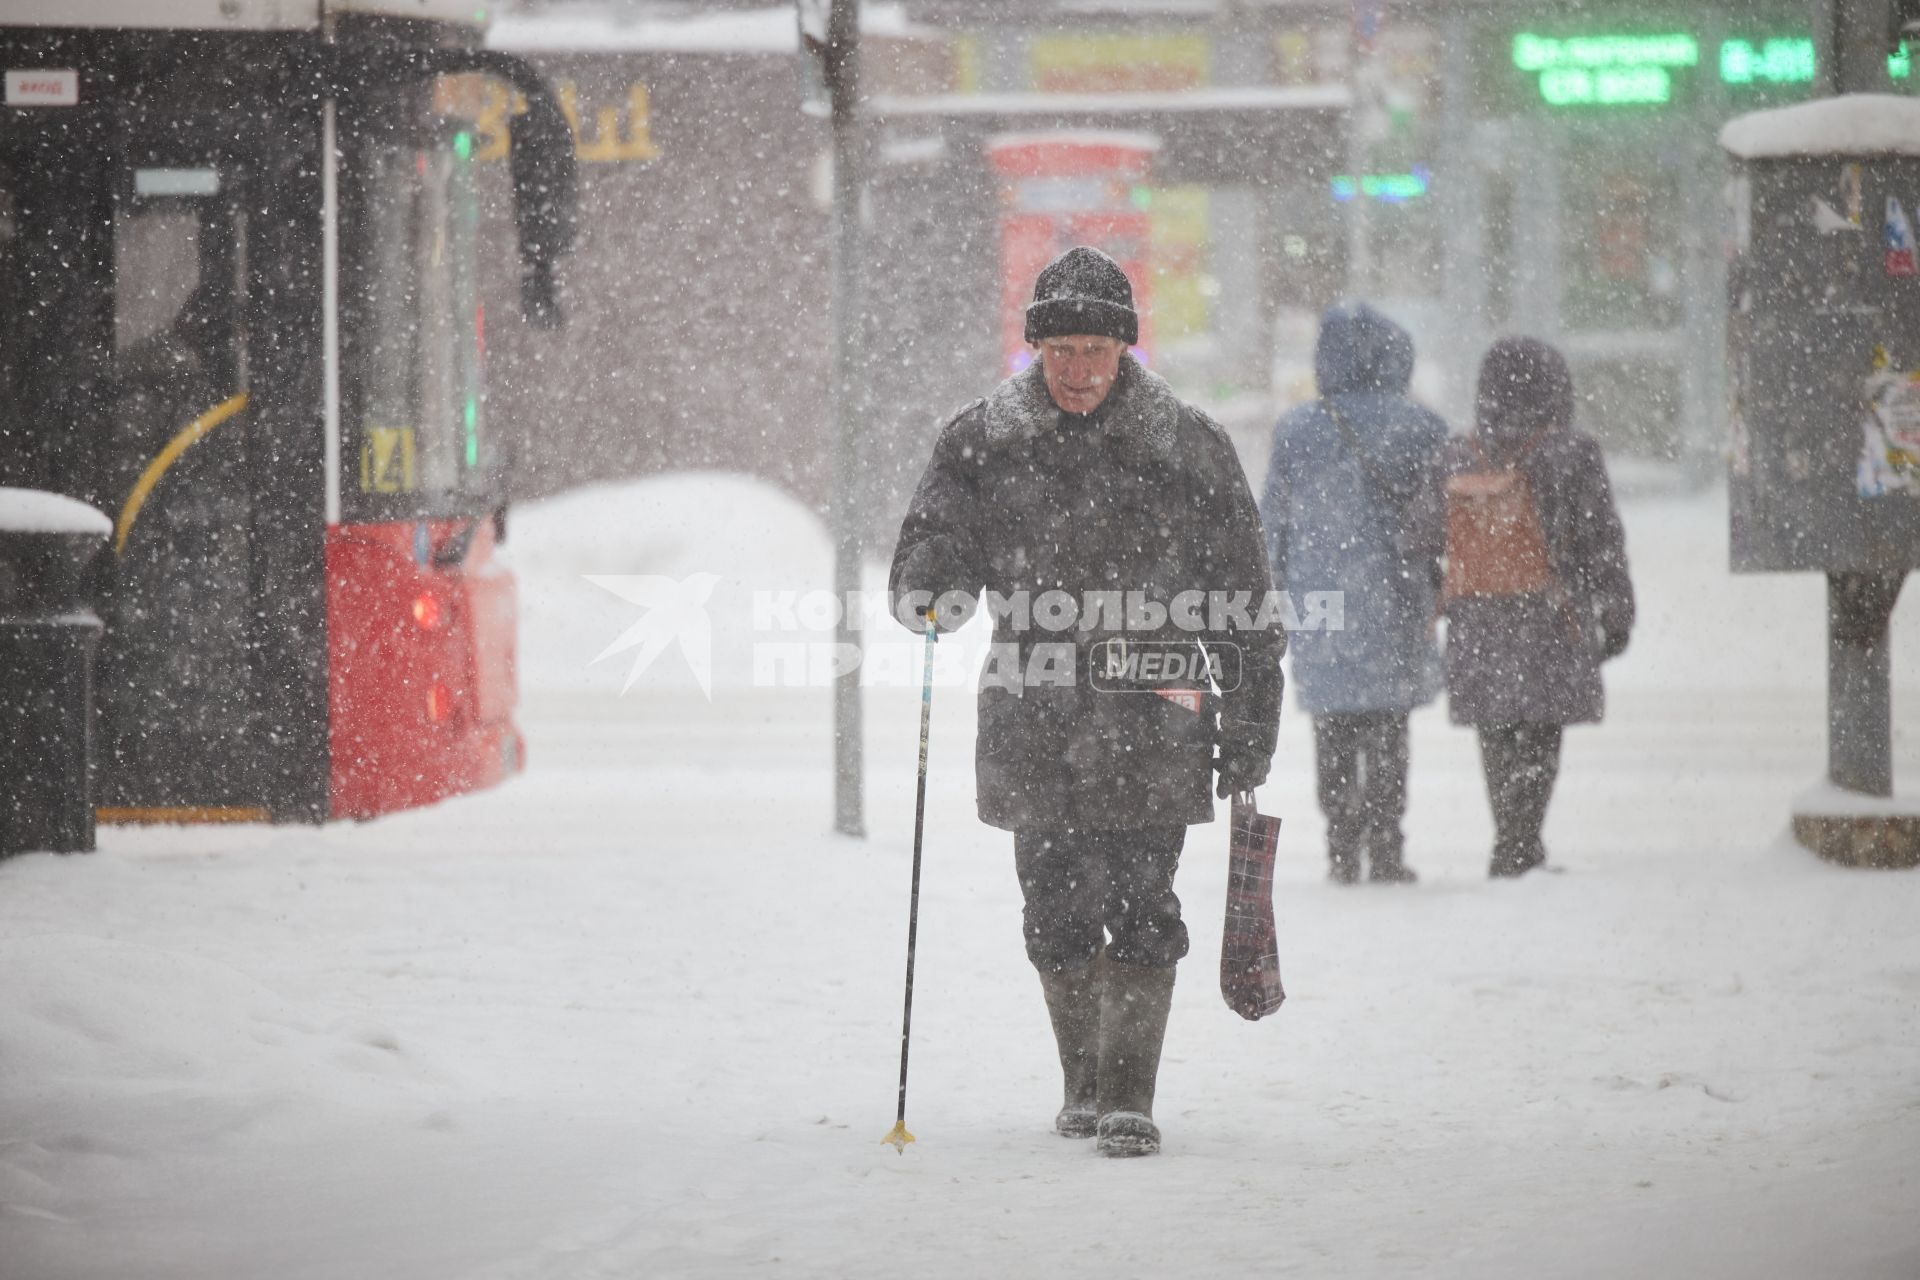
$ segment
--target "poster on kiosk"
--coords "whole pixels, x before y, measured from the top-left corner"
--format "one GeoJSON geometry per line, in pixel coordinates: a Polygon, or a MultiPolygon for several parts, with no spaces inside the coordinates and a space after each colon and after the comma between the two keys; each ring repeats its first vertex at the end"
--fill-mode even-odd
{"type": "Polygon", "coordinates": [[[988,142],[987,157],[1001,185],[1001,327],[1002,375],[1019,372],[1032,361],[1032,349],[1024,337],[1024,315],[1035,277],[1054,256],[1077,244],[1091,244],[1113,257],[1129,277],[1141,318],[1136,357],[1150,364],[1149,215],[1133,201],[1134,190],[1148,183],[1152,159],[1160,144],[1152,135],[1104,131],[1081,131],[1040,134],[1004,134],[988,142]]]}

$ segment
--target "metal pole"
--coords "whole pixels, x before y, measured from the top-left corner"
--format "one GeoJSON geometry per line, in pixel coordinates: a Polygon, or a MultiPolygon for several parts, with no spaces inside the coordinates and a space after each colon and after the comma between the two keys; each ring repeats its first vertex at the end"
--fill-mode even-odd
{"type": "Polygon", "coordinates": [[[1813,0],[1812,9],[1819,87],[1827,93],[1886,93],[1894,91],[1887,67],[1892,0],[1813,0]]]}
{"type": "MultiPolygon", "coordinates": [[[[1828,574],[1828,779],[1837,788],[1883,797],[1892,795],[1890,618],[1904,581],[1904,573],[1833,572],[1828,574]]],[[[1885,92],[1890,88],[1887,65],[1890,0],[1813,0],[1811,6],[1818,64],[1822,67],[1821,87],[1830,93],[1885,92]]]]}
{"type": "Polygon", "coordinates": [[[1366,298],[1374,291],[1369,199],[1363,187],[1371,156],[1367,131],[1374,127],[1375,97],[1371,51],[1363,39],[1357,13],[1349,38],[1349,83],[1351,98],[1348,117],[1346,163],[1356,191],[1348,203],[1347,236],[1348,256],[1346,297],[1366,298]]]}
{"type": "Polygon", "coordinates": [[[1839,51],[1841,40],[1841,12],[1846,0],[1808,0],[1809,21],[1815,47],[1816,78],[1812,92],[1819,96],[1830,96],[1843,92],[1839,51]]]}
{"type": "Polygon", "coordinates": [[[833,348],[831,399],[832,470],[831,479],[831,521],[835,548],[834,592],[843,606],[835,634],[837,659],[834,692],[834,830],[843,834],[864,838],[862,703],[859,664],[861,634],[852,607],[860,587],[861,543],[860,516],[855,498],[861,438],[859,347],[861,312],[859,304],[860,203],[864,186],[863,143],[857,113],[859,97],[859,0],[832,0],[823,66],[830,95],[833,144],[832,289],[830,308],[833,348]]]}
{"type": "Polygon", "coordinates": [[[1828,720],[1829,781],[1838,788],[1888,798],[1892,793],[1890,620],[1905,574],[1831,573],[1827,575],[1829,649],[1828,720]]]}

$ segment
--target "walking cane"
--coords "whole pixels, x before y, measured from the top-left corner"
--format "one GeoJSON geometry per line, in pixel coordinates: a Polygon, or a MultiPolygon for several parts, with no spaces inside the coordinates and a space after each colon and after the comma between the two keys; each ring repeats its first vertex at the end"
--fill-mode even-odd
{"type": "Polygon", "coordinates": [[[904,1145],[916,1141],[905,1125],[911,1016],[927,778],[933,657],[936,633],[934,619],[930,610],[927,619],[919,747],[918,770],[905,979],[905,996],[901,1040],[900,1075],[896,1124],[882,1140],[904,1155],[904,1145]]]}

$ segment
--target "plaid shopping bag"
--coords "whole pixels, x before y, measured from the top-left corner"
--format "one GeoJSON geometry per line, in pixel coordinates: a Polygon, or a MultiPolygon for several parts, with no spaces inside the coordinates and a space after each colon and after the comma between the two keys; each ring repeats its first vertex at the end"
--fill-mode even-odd
{"type": "Polygon", "coordinates": [[[1279,965],[1273,903],[1273,871],[1281,819],[1259,813],[1251,793],[1234,796],[1231,807],[1230,872],[1220,970],[1220,989],[1227,1006],[1244,1018],[1254,1021],[1279,1009],[1285,999],[1279,965]]]}

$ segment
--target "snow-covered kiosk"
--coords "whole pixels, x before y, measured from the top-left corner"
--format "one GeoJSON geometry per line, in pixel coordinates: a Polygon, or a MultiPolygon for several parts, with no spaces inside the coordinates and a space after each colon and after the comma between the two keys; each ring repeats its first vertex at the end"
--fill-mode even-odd
{"type": "Polygon", "coordinates": [[[1889,619],[1907,573],[1920,565],[1920,253],[1913,226],[1920,217],[1920,100],[1856,93],[1745,115],[1724,125],[1718,140],[1737,163],[1729,185],[1729,399],[1732,568],[1737,572],[1820,571],[1829,579],[1829,778],[1795,805],[1795,835],[1824,857],[1855,865],[1920,865],[1920,807],[1892,800],[1889,619]]]}
{"type": "Polygon", "coordinates": [[[0,856],[27,851],[82,852],[94,848],[95,820],[91,780],[93,749],[93,663],[104,625],[90,605],[89,568],[113,531],[110,519],[94,508],[64,495],[16,487],[0,487],[0,741],[7,745],[0,753],[0,856]]]}

